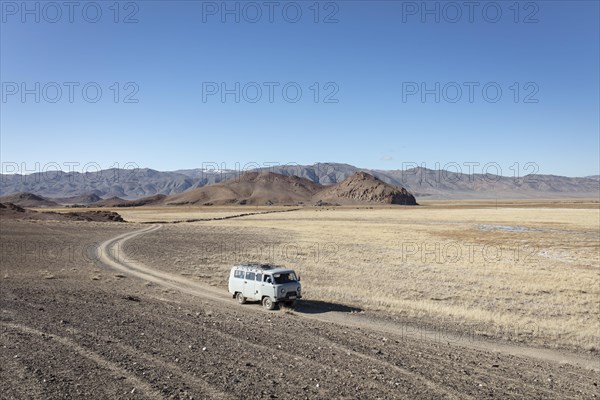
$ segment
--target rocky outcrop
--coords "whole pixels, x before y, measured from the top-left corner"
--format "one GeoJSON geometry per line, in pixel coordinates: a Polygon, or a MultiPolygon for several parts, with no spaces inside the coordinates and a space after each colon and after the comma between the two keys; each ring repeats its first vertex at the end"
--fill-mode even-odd
{"type": "Polygon", "coordinates": [[[0,203],[0,217],[4,220],[31,220],[54,221],[77,221],[100,222],[126,222],[121,215],[115,212],[107,211],[99,211],[68,212],[38,211],[26,209],[12,203],[0,203]]]}
{"type": "Polygon", "coordinates": [[[365,172],[357,172],[343,181],[319,192],[314,197],[315,200],[323,202],[332,202],[344,204],[386,204],[409,205],[417,205],[415,197],[404,188],[393,186],[384,182],[377,178],[365,172]]]}
{"type": "Polygon", "coordinates": [[[0,197],[0,202],[5,203],[11,203],[18,206],[23,207],[55,207],[60,205],[57,203],[41,196],[36,195],[32,193],[22,192],[20,193],[16,193],[9,195],[0,197]]]}

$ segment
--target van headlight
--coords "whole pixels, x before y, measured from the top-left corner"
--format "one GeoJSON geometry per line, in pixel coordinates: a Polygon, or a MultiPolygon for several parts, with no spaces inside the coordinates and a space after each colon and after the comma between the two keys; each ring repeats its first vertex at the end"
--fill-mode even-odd
{"type": "Polygon", "coordinates": [[[283,295],[285,293],[285,289],[283,288],[282,287],[280,291],[283,295]]]}

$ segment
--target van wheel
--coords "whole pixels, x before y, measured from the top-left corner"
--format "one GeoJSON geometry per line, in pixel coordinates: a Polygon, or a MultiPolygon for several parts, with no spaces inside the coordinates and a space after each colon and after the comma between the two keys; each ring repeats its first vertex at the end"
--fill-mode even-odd
{"type": "Polygon", "coordinates": [[[244,304],[246,303],[246,299],[241,292],[238,292],[236,296],[237,300],[239,304],[244,304]]]}
{"type": "Polygon", "coordinates": [[[276,303],[274,303],[268,296],[263,298],[262,303],[263,307],[268,310],[274,310],[276,307],[276,303]]]}

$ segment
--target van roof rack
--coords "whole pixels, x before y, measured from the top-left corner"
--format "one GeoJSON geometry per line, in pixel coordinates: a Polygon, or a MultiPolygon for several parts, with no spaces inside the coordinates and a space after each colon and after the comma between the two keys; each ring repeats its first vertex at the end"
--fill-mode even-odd
{"type": "Polygon", "coordinates": [[[265,270],[270,269],[280,268],[279,266],[271,264],[257,263],[246,263],[239,266],[246,267],[252,267],[265,270]]]}

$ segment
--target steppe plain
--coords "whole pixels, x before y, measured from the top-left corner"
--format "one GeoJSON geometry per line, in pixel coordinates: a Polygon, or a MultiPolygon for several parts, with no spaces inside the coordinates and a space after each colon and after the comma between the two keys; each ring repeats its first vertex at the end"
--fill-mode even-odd
{"type": "Polygon", "coordinates": [[[81,396],[127,398],[585,398],[600,397],[600,320],[600,203],[596,200],[538,201],[424,202],[418,207],[164,207],[114,208],[128,223],[2,220],[0,235],[2,246],[2,343],[1,352],[1,398],[59,398],[81,396]],[[226,293],[229,267],[245,261],[270,262],[295,268],[302,278],[305,299],[296,308],[269,312],[255,304],[239,305],[226,293]]]}

